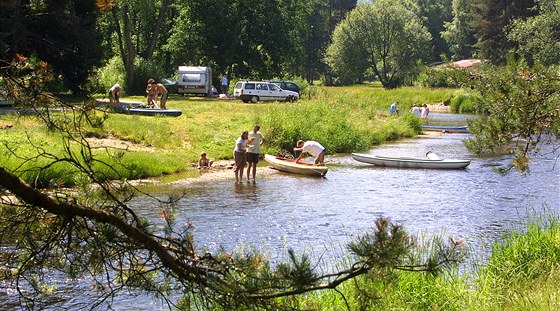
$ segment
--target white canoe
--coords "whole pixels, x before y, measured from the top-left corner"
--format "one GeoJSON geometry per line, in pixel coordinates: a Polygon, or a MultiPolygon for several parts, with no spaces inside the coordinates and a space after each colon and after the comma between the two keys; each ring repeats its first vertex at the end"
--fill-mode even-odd
{"type": "Polygon", "coordinates": [[[352,157],[356,160],[360,162],[381,166],[391,167],[410,168],[439,169],[462,169],[466,167],[470,164],[470,160],[458,159],[442,159],[418,158],[396,157],[389,157],[366,154],[352,153],[352,157]]]}
{"type": "Polygon", "coordinates": [[[276,170],[298,174],[313,176],[325,176],[328,170],[328,166],[320,166],[308,163],[296,163],[295,159],[291,159],[265,154],[264,159],[276,170]]]}

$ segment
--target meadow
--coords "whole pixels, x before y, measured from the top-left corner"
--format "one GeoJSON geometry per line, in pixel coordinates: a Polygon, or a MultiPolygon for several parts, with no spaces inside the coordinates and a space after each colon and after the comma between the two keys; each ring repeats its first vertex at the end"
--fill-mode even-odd
{"type": "MultiPolygon", "coordinates": [[[[62,133],[55,131],[35,116],[0,115],[0,121],[14,125],[11,129],[3,131],[0,150],[7,168],[17,171],[24,180],[46,187],[53,185],[72,186],[75,182],[75,171],[66,159],[77,156],[76,161],[82,163],[90,160],[79,157],[82,147],[68,142],[68,135],[84,135],[97,162],[92,165],[95,172],[106,179],[138,179],[182,172],[190,169],[204,150],[211,159],[231,159],[236,138],[245,130],[251,130],[254,124],[259,124],[267,141],[260,152],[274,154],[283,150],[291,151],[298,139],[319,141],[332,154],[367,150],[372,145],[415,135],[421,131],[421,120],[405,112],[414,103],[437,103],[448,100],[462,91],[455,89],[426,89],[413,87],[385,90],[377,84],[364,84],[359,86],[345,87],[310,86],[296,103],[264,102],[246,104],[238,100],[171,95],[167,107],[183,111],[181,117],[155,117],[130,115],[99,111],[93,113],[90,119],[104,120],[95,126],[80,124],[78,130],[62,133]],[[398,101],[403,113],[398,117],[389,116],[388,109],[393,101],[398,101]]],[[[52,113],[61,122],[67,122],[68,115],[52,113]]],[[[144,102],[146,98],[130,96],[122,99],[144,102]]]]}

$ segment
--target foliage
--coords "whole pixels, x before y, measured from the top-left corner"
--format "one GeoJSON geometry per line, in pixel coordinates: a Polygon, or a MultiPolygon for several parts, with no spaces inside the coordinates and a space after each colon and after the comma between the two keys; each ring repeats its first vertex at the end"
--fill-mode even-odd
{"type": "Polygon", "coordinates": [[[557,145],[560,131],[560,116],[559,101],[560,80],[556,70],[538,65],[530,67],[523,61],[516,61],[511,57],[507,67],[489,66],[478,72],[473,76],[465,77],[464,83],[478,93],[480,97],[476,105],[476,111],[486,111],[487,115],[472,122],[468,127],[475,138],[467,142],[467,146],[472,151],[478,154],[486,152],[505,151],[514,156],[512,163],[505,168],[505,172],[515,167],[518,171],[527,171],[531,153],[538,153],[541,144],[557,145]]]}
{"type": "Polygon", "coordinates": [[[438,61],[449,54],[449,47],[442,36],[445,24],[451,21],[453,17],[452,14],[452,0],[413,0],[414,5],[412,8],[416,13],[416,14],[422,21],[422,23],[431,35],[431,45],[433,49],[433,53],[430,60],[434,61],[438,61]]]}
{"type": "MultiPolygon", "coordinates": [[[[118,57],[113,57],[108,61],[106,65],[102,67],[97,69],[94,75],[89,79],[88,84],[88,90],[93,93],[108,93],[108,91],[113,85],[117,84],[122,84],[126,79],[125,69],[122,63],[122,59],[118,57]]],[[[128,93],[128,90],[123,90],[125,94],[128,93]]]]}
{"type": "Polygon", "coordinates": [[[96,30],[96,19],[97,9],[94,1],[44,1],[40,3],[20,3],[20,1],[9,0],[2,2],[1,6],[3,14],[0,18],[1,27],[0,34],[0,60],[11,60],[19,54],[29,57],[35,55],[50,65],[56,76],[59,76],[58,84],[64,84],[65,88],[77,93],[81,93],[83,84],[91,70],[98,64],[102,55],[101,39],[96,30]]]}
{"type": "Polygon", "coordinates": [[[422,86],[428,88],[437,87],[456,88],[460,86],[457,80],[457,74],[456,70],[447,68],[440,68],[434,67],[422,66],[419,74],[417,78],[417,83],[422,86]]]}
{"type": "Polygon", "coordinates": [[[361,80],[367,69],[371,70],[385,88],[393,88],[401,84],[407,74],[411,74],[415,72],[417,61],[425,59],[430,55],[429,49],[430,34],[422,25],[417,16],[400,2],[394,2],[383,0],[369,4],[363,3],[357,6],[337,27],[333,35],[333,40],[327,51],[327,62],[333,71],[347,83],[361,80]]]}
{"type": "Polygon", "coordinates": [[[466,92],[451,99],[450,106],[452,111],[458,113],[477,113],[476,107],[476,103],[480,101],[479,95],[475,93],[470,92],[466,92]]]}
{"type": "Polygon", "coordinates": [[[450,51],[452,55],[452,59],[457,60],[469,58],[473,56],[474,48],[476,41],[474,34],[474,30],[471,25],[474,18],[473,4],[476,0],[453,0],[452,4],[453,20],[444,24],[445,29],[441,34],[447,43],[450,51]]]}
{"type": "Polygon", "coordinates": [[[517,47],[516,52],[523,56],[530,62],[539,62],[545,66],[556,65],[560,65],[560,57],[557,52],[560,48],[560,42],[558,39],[560,36],[560,10],[558,1],[550,0],[537,0],[537,7],[539,14],[525,19],[516,19],[512,25],[512,29],[508,35],[508,39],[516,43],[517,47]]]}
{"type": "Polygon", "coordinates": [[[473,18],[470,26],[474,29],[477,41],[475,45],[478,51],[479,58],[485,59],[496,65],[504,65],[507,61],[508,52],[515,47],[508,41],[506,36],[509,24],[516,18],[526,18],[535,14],[532,9],[535,4],[535,0],[475,0],[473,3],[473,18]]]}

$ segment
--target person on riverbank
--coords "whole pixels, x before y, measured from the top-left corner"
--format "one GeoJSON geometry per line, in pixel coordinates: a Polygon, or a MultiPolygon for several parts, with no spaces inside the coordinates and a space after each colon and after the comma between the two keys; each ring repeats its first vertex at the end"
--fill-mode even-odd
{"type": "Polygon", "coordinates": [[[246,164],[246,154],[248,138],[248,131],[244,130],[241,135],[236,141],[234,152],[234,156],[235,164],[233,170],[235,174],[236,179],[236,183],[241,183],[243,178],[243,171],[246,164]]]}
{"type": "Polygon", "coordinates": [[[418,106],[416,105],[418,104],[413,104],[412,109],[411,107],[411,112],[414,116],[419,117],[421,116],[420,110],[418,106]]]}
{"type": "Polygon", "coordinates": [[[198,161],[198,168],[201,169],[209,168],[212,166],[213,162],[213,161],[208,158],[206,152],[202,152],[198,161]]]}
{"type": "Polygon", "coordinates": [[[398,115],[399,113],[398,108],[397,106],[398,102],[393,102],[390,106],[390,107],[389,111],[391,115],[398,115]]]}
{"type": "Polygon", "coordinates": [[[260,151],[260,147],[265,141],[264,137],[260,131],[260,126],[256,124],[253,128],[253,131],[248,134],[248,141],[249,143],[247,151],[247,161],[248,165],[247,170],[247,180],[249,180],[251,172],[252,174],[253,183],[256,178],[256,168],[259,161],[260,151]]]}
{"type": "Polygon", "coordinates": [[[151,108],[158,108],[156,101],[157,91],[157,87],[153,84],[155,83],[154,79],[149,79],[146,87],[147,99],[147,106],[151,108]]]}
{"type": "Polygon", "coordinates": [[[421,109],[421,117],[424,122],[425,125],[428,125],[429,123],[428,121],[429,109],[427,105],[428,104],[424,104],[421,109]]]}
{"type": "Polygon", "coordinates": [[[319,143],[315,141],[308,141],[298,140],[296,147],[292,149],[296,152],[301,150],[301,152],[297,159],[296,158],[296,163],[300,163],[299,162],[305,153],[308,153],[315,157],[315,165],[323,165],[324,163],[325,148],[319,143]]]}
{"type": "Polygon", "coordinates": [[[120,98],[122,95],[122,86],[121,88],[120,84],[114,84],[109,90],[109,94],[110,106],[114,108],[116,107],[120,107],[120,98]]]}
{"type": "Polygon", "coordinates": [[[159,97],[160,99],[160,108],[163,109],[167,109],[166,106],[166,102],[168,98],[168,91],[163,84],[159,83],[157,83],[152,79],[151,78],[153,87],[155,87],[155,92],[156,90],[155,96],[156,102],[159,97]]]}

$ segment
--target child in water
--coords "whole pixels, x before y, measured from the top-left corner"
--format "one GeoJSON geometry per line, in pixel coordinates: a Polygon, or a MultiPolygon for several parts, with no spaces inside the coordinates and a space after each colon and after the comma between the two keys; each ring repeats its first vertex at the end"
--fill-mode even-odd
{"type": "Polygon", "coordinates": [[[210,168],[210,167],[213,163],[213,161],[207,158],[207,154],[204,152],[202,152],[198,161],[198,167],[199,169],[206,168],[210,168]]]}

